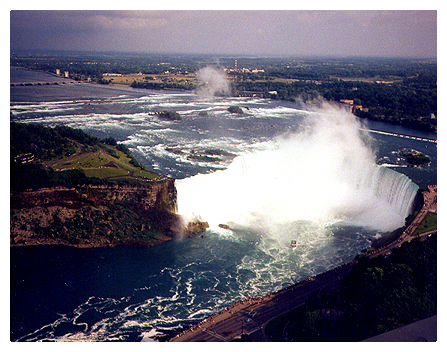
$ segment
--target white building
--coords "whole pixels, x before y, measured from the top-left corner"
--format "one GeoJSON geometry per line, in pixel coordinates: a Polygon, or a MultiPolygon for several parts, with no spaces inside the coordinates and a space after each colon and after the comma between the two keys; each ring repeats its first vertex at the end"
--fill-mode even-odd
{"type": "Polygon", "coordinates": [[[112,77],[121,77],[122,75],[123,74],[115,73],[103,73],[103,76],[112,77]]]}

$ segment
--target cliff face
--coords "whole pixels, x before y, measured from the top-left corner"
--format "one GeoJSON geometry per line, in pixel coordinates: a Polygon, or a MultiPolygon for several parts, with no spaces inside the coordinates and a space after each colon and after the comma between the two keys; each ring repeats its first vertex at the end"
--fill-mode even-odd
{"type": "Polygon", "coordinates": [[[55,187],[23,192],[11,195],[11,202],[10,241],[11,245],[56,244],[64,244],[82,247],[90,247],[128,245],[149,246],[171,238],[175,235],[171,229],[179,228],[179,218],[176,214],[176,206],[177,196],[174,180],[170,179],[143,185],[91,185],[74,188],[55,187]]]}
{"type": "Polygon", "coordinates": [[[177,209],[177,195],[174,180],[167,180],[162,183],[154,184],[150,186],[92,186],[88,187],[87,200],[91,202],[96,206],[106,206],[107,204],[114,203],[126,204],[137,211],[142,213],[147,212],[159,211],[164,212],[175,213],[177,209]]]}
{"type": "Polygon", "coordinates": [[[11,196],[11,209],[57,206],[65,207],[73,209],[78,209],[87,205],[96,207],[101,206],[106,206],[112,204],[125,203],[143,211],[151,211],[156,210],[172,212],[176,212],[176,197],[177,197],[174,180],[166,180],[162,182],[145,185],[90,185],[77,188],[54,187],[22,192],[11,196]]]}

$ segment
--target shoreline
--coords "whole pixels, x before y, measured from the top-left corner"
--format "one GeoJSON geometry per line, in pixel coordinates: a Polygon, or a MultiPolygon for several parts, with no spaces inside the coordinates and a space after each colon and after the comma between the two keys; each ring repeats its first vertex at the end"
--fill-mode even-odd
{"type": "Polygon", "coordinates": [[[122,247],[145,248],[150,248],[158,245],[176,239],[163,235],[161,240],[154,243],[150,245],[143,246],[133,245],[124,245],[109,243],[105,241],[99,241],[95,243],[89,243],[73,244],[66,241],[52,239],[42,240],[28,240],[28,242],[23,244],[19,243],[11,244],[10,242],[10,248],[25,247],[48,246],[57,246],[72,247],[81,249],[104,248],[118,248],[122,247]]]}

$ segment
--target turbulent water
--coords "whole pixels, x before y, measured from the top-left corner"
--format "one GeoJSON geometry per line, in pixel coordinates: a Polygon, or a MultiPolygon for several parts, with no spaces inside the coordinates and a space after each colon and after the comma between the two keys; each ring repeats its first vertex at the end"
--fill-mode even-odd
{"type": "MultiPolygon", "coordinates": [[[[299,104],[255,98],[212,97],[190,93],[169,91],[161,92],[83,84],[11,87],[11,110],[13,119],[52,126],[60,123],[101,137],[112,136],[129,147],[139,161],[149,169],[178,179],[179,210],[187,215],[194,213],[213,224],[203,238],[179,239],[153,248],[81,249],[60,247],[11,248],[11,340],[26,341],[53,339],[96,340],[148,340],[157,334],[187,326],[239,300],[268,293],[344,263],[369,246],[371,239],[402,225],[417,187],[436,182],[436,144],[369,132],[351,115],[336,109],[306,111],[299,104]],[[432,164],[423,168],[407,168],[397,151],[404,147],[419,150],[429,155],[432,164]],[[160,120],[153,112],[172,109],[180,113],[182,121],[160,120]],[[231,114],[226,109],[234,105],[241,107],[244,115],[231,114]],[[231,230],[219,228],[220,223],[229,223],[231,230]],[[290,248],[290,240],[297,240],[297,248],[290,248]]],[[[409,134],[417,132],[376,123],[372,129],[409,134]]],[[[11,78],[27,80],[12,69],[11,78]]]]}

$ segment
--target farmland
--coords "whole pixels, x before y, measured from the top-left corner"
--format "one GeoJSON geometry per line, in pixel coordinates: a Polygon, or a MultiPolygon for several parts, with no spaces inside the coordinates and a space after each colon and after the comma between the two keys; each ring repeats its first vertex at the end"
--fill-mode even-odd
{"type": "Polygon", "coordinates": [[[196,85],[196,75],[191,73],[186,74],[168,73],[163,73],[161,74],[126,74],[119,76],[115,76],[105,77],[105,79],[110,81],[111,84],[130,85],[135,82],[138,83],[144,83],[167,84],[172,83],[190,85],[196,85]]]}

